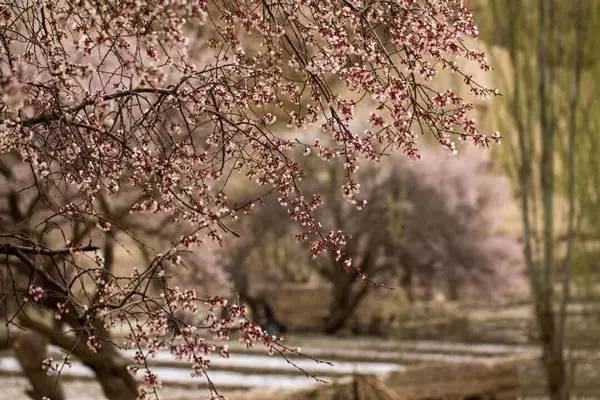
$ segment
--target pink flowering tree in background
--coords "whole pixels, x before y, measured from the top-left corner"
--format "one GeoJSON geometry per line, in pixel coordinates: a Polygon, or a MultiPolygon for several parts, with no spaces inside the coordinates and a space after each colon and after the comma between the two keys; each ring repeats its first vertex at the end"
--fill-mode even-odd
{"type": "MultiPolygon", "coordinates": [[[[389,285],[399,281],[409,300],[430,299],[435,291],[452,300],[469,297],[491,299],[502,294],[523,294],[527,288],[520,245],[514,232],[503,231],[506,219],[517,212],[508,179],[494,173],[488,154],[470,146],[457,157],[441,149],[421,149],[422,159],[417,161],[395,156],[383,165],[366,165],[358,175],[368,206],[360,212],[337,194],[343,178],[342,171],[308,159],[302,166],[312,176],[322,176],[308,182],[305,189],[323,194],[324,203],[317,212],[319,219],[344,230],[349,236],[345,251],[361,268],[363,275],[354,273],[339,274],[343,261],[331,257],[321,257],[311,262],[308,256],[284,239],[298,230],[283,211],[276,211],[272,198],[242,222],[244,226],[236,230],[242,237],[223,250],[219,261],[232,275],[235,292],[258,313],[260,302],[268,301],[268,293],[261,293],[260,285],[248,285],[259,281],[300,282],[309,275],[305,270],[315,271],[319,282],[332,291],[323,327],[325,333],[334,333],[345,327],[367,295],[378,289],[368,280],[389,285]],[[277,246],[277,255],[269,249],[277,246]]],[[[264,288],[272,293],[275,285],[269,284],[264,288]]]]}
{"type": "Polygon", "coordinates": [[[507,230],[507,221],[516,214],[516,209],[508,179],[494,171],[489,155],[471,147],[466,149],[458,156],[450,156],[440,151],[428,149],[422,151],[422,160],[418,162],[407,161],[403,163],[407,171],[404,176],[405,198],[405,213],[402,248],[407,256],[406,263],[412,260],[415,264],[412,269],[413,274],[423,267],[432,276],[425,279],[442,284],[449,299],[456,300],[460,295],[459,290],[464,286],[474,288],[479,296],[497,296],[506,293],[525,293],[527,285],[518,232],[507,230]]]}
{"type": "MultiPolygon", "coordinates": [[[[328,251],[343,266],[338,273],[361,273],[361,266],[345,255],[346,234],[322,223],[315,216],[321,201],[318,193],[302,193],[297,182],[306,177],[298,162],[296,148],[341,166],[345,175],[339,192],[358,208],[364,207],[355,174],[362,160],[376,161],[387,151],[418,157],[417,138],[420,133],[432,135],[445,149],[454,150],[454,141],[468,141],[484,147],[499,136],[480,133],[468,115],[472,106],[448,89],[436,87],[432,81],[442,69],[458,75],[475,97],[494,94],[458,69],[457,59],[468,59],[488,70],[483,53],[469,49],[463,40],[478,35],[470,14],[458,1],[211,1],[201,0],[179,1],[42,1],[16,0],[0,5],[0,162],[2,173],[2,222],[0,230],[2,301],[9,332],[35,332],[92,368],[109,399],[128,399],[156,395],[161,380],[146,363],[161,348],[192,364],[193,372],[210,383],[207,354],[228,355],[226,340],[238,338],[250,346],[257,342],[280,354],[293,351],[245,317],[245,308],[222,298],[175,286],[170,276],[188,253],[232,234],[230,223],[250,211],[255,201],[271,193],[301,230],[296,235],[314,258],[328,251]],[[134,243],[145,256],[120,266],[112,249],[134,243]],[[355,108],[374,109],[367,130],[351,129],[355,108]],[[230,182],[246,179],[255,184],[255,195],[233,195],[230,182]],[[298,129],[313,126],[320,130],[317,138],[281,132],[279,121],[298,129]],[[178,317],[181,312],[201,313],[203,322],[193,325],[178,317]],[[119,349],[134,349],[134,359],[123,359],[119,349]],[[115,330],[124,331],[125,339],[112,337],[115,330]]],[[[65,363],[45,362],[46,369],[59,371],[65,363]]]]}

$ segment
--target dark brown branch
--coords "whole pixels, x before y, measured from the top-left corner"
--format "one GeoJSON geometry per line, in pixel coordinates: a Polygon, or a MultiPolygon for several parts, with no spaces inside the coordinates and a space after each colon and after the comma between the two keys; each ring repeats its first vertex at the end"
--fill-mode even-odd
{"type": "Polygon", "coordinates": [[[166,94],[173,94],[178,87],[168,88],[159,88],[141,87],[135,89],[120,91],[102,96],[99,98],[88,98],[77,104],[63,109],[59,112],[55,111],[44,113],[36,117],[25,119],[21,122],[21,126],[29,127],[41,123],[48,123],[59,118],[63,113],[76,113],[88,106],[92,105],[98,101],[105,101],[112,100],[143,93],[166,94]]]}
{"type": "Polygon", "coordinates": [[[0,255],[11,255],[19,257],[19,252],[23,254],[31,254],[49,256],[63,256],[78,252],[86,252],[99,250],[97,246],[90,245],[79,247],[69,248],[53,249],[31,246],[22,246],[4,243],[6,244],[0,244],[0,255]]]}

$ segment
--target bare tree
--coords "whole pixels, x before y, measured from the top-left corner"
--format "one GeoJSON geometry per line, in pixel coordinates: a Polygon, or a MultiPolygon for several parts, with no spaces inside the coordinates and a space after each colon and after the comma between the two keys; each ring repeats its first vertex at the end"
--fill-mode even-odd
{"type": "Polygon", "coordinates": [[[507,106],[517,137],[507,139],[511,156],[507,157],[507,168],[517,177],[515,181],[520,203],[523,230],[524,256],[528,272],[541,345],[549,395],[553,399],[569,399],[571,394],[570,381],[565,352],[567,323],[567,307],[570,300],[576,233],[584,215],[592,210],[577,195],[576,189],[578,185],[586,186],[585,172],[578,168],[577,160],[592,148],[580,147],[579,143],[589,141],[586,137],[596,134],[583,126],[581,117],[594,101],[594,89],[582,90],[582,76],[592,74],[598,63],[597,57],[593,57],[591,34],[598,12],[597,3],[583,0],[570,2],[553,0],[527,4],[524,11],[523,3],[514,1],[490,3],[496,19],[503,22],[491,38],[507,48],[511,67],[505,74],[507,78],[507,106]]]}

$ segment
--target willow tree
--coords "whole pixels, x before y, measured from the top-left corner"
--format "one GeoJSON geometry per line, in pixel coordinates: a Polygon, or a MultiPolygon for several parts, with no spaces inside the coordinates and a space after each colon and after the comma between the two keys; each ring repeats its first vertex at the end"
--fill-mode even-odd
{"type": "Polygon", "coordinates": [[[565,359],[565,341],[567,306],[571,297],[572,275],[575,248],[578,244],[578,231],[589,222],[588,215],[598,213],[590,201],[595,189],[590,187],[597,174],[590,174],[594,161],[595,132],[590,122],[590,113],[597,101],[598,84],[592,77],[598,69],[598,46],[594,39],[598,34],[600,5],[596,1],[582,0],[569,1],[545,0],[526,2],[512,1],[490,1],[481,8],[488,11],[490,28],[485,35],[490,44],[506,48],[508,61],[496,63],[505,99],[497,102],[503,106],[494,110],[506,124],[503,128],[517,135],[506,135],[504,151],[507,169],[513,178],[520,201],[523,231],[524,256],[529,274],[549,393],[552,399],[565,399],[570,397],[569,378],[565,359]]]}

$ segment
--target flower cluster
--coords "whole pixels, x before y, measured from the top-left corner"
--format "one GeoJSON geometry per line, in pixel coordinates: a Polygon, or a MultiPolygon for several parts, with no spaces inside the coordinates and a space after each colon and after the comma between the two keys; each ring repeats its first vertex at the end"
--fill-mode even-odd
{"type": "Polygon", "coordinates": [[[28,294],[31,299],[36,302],[40,301],[44,298],[45,294],[43,287],[30,285],[28,290],[28,294]]]}
{"type": "Polygon", "coordinates": [[[60,374],[65,367],[70,368],[72,364],[70,357],[67,353],[63,357],[61,362],[57,362],[51,357],[44,359],[41,366],[42,370],[46,372],[47,375],[51,376],[60,374]]]}

